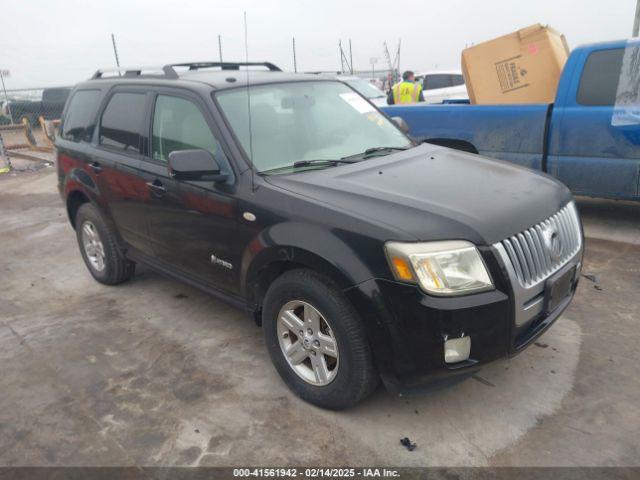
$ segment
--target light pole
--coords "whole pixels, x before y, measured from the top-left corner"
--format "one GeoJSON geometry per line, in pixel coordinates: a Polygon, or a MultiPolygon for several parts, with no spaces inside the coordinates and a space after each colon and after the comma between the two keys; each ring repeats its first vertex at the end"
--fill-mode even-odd
{"type": "Polygon", "coordinates": [[[637,0],[633,30],[632,35],[634,37],[638,37],[639,35],[640,23],[640,0],[637,0]]]}

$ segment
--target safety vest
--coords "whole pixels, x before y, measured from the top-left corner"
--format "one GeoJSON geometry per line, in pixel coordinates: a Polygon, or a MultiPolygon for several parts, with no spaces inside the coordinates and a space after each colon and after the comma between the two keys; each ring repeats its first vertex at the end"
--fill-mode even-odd
{"type": "Polygon", "coordinates": [[[398,105],[401,104],[408,104],[417,103],[419,100],[419,96],[422,89],[422,85],[415,83],[406,81],[402,81],[394,85],[392,88],[394,104],[398,105]]]}

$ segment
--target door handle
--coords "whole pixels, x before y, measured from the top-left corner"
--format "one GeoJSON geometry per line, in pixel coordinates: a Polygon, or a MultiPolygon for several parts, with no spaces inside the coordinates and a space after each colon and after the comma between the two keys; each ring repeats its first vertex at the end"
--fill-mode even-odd
{"type": "Polygon", "coordinates": [[[89,164],[90,167],[96,174],[102,172],[103,169],[99,162],[95,161],[89,164]]]}
{"type": "Polygon", "coordinates": [[[158,196],[162,196],[166,193],[166,189],[163,185],[159,180],[155,180],[154,182],[147,182],[146,185],[152,193],[153,193],[158,196]]]}

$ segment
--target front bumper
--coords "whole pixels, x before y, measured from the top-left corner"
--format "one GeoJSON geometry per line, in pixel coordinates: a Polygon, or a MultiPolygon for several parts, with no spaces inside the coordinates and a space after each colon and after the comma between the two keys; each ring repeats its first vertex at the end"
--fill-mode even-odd
{"type": "Polygon", "coordinates": [[[347,295],[364,318],[378,370],[387,388],[396,394],[427,390],[436,386],[468,377],[488,362],[518,354],[551,326],[571,302],[578,282],[582,255],[582,250],[562,266],[559,272],[575,268],[570,293],[553,311],[547,313],[541,308],[532,315],[529,302],[528,319],[523,322],[521,298],[504,262],[494,247],[485,247],[481,252],[492,274],[497,289],[493,291],[458,297],[435,297],[424,294],[418,287],[388,280],[373,279],[346,290],[347,295]],[[470,359],[449,365],[444,360],[444,343],[447,338],[471,337],[470,359]]]}

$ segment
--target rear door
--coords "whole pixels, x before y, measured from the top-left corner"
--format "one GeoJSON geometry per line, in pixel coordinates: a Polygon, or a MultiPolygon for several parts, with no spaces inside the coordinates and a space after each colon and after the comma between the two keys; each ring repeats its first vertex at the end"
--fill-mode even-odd
{"type": "Polygon", "coordinates": [[[427,74],[423,80],[423,95],[426,102],[433,103],[441,103],[447,96],[448,90],[451,85],[451,78],[449,74],[427,74]]]}
{"type": "Polygon", "coordinates": [[[97,138],[97,148],[93,149],[89,162],[89,166],[96,178],[101,197],[113,220],[122,239],[129,245],[145,253],[152,253],[144,216],[144,209],[149,193],[141,176],[139,168],[146,141],[146,130],[150,97],[144,89],[132,87],[117,87],[108,94],[100,117],[97,138]]]}
{"type": "Polygon", "coordinates": [[[149,197],[145,207],[145,213],[155,257],[167,266],[201,282],[228,293],[238,293],[238,285],[234,279],[241,260],[235,256],[238,249],[233,247],[236,234],[236,204],[232,171],[207,107],[197,95],[176,89],[158,89],[153,102],[149,151],[141,166],[149,197]],[[173,150],[204,149],[212,153],[224,172],[232,174],[228,183],[218,184],[209,181],[179,181],[168,175],[168,156],[173,150]]]}
{"type": "Polygon", "coordinates": [[[609,48],[584,53],[585,57],[580,63],[583,67],[575,72],[576,78],[555,107],[551,128],[552,138],[548,166],[548,172],[566,184],[574,193],[595,196],[631,199],[638,198],[638,184],[640,165],[640,126],[638,122],[617,122],[614,109],[623,60],[626,55],[635,53],[624,48],[609,48]]]}
{"type": "Polygon", "coordinates": [[[450,74],[450,80],[451,86],[452,87],[448,88],[447,98],[462,99],[468,99],[468,94],[463,74],[450,74]]]}

